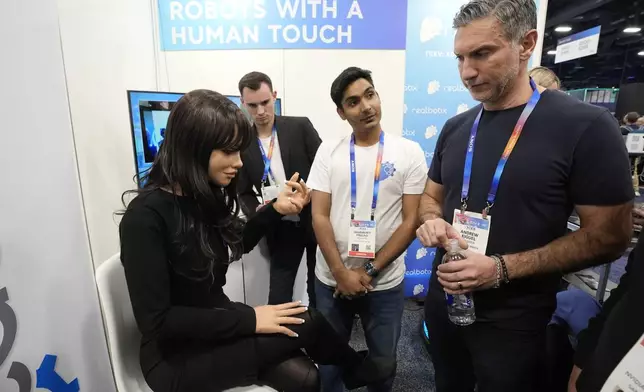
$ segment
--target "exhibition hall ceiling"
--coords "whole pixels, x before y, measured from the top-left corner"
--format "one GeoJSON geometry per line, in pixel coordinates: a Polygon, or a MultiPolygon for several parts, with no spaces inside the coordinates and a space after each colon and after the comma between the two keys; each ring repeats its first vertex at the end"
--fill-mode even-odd
{"type": "Polygon", "coordinates": [[[574,89],[588,87],[618,87],[624,83],[644,82],[644,0],[631,1],[625,0],[549,0],[548,12],[544,40],[542,64],[556,72],[561,79],[565,89],[574,89]],[[558,64],[555,64],[555,56],[547,53],[556,49],[558,39],[595,27],[601,25],[601,33],[597,55],[587,57],[558,64]],[[569,25],[573,29],[568,32],[556,32],[555,28],[569,25]],[[623,30],[635,27],[641,28],[640,32],[629,32],[623,30]]]}

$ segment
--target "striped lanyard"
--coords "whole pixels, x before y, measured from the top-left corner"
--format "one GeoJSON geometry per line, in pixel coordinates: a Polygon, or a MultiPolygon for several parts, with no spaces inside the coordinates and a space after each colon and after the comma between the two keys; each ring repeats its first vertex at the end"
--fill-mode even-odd
{"type": "MultiPolygon", "coordinates": [[[[508,141],[504,151],[498,163],[488,195],[486,207],[483,211],[483,217],[487,217],[491,208],[494,205],[499,184],[506,164],[515,146],[529,117],[539,101],[541,96],[534,81],[530,78],[530,84],[533,91],[532,95],[526,106],[520,116],[508,141]]],[[[469,195],[469,191],[475,143],[479,125],[483,112],[483,108],[481,108],[472,126],[466,154],[461,197],[462,206],[460,211],[465,212],[469,195]]]]}
{"type": "Polygon", "coordinates": [[[271,139],[267,155],[260,140],[258,137],[258,142],[259,146],[262,156],[264,164],[264,170],[261,185],[262,183],[262,188],[263,187],[269,175],[270,175],[275,184],[275,178],[270,167],[273,153],[276,136],[276,128],[277,127],[273,126],[271,139]]]}
{"type": "MultiPolygon", "coordinates": [[[[379,145],[374,176],[374,180],[373,197],[371,207],[371,221],[375,221],[375,213],[379,190],[380,176],[384,147],[384,132],[381,131],[379,139],[379,145]]],[[[355,156],[355,136],[352,134],[350,142],[350,160],[351,182],[351,219],[354,220],[357,206],[357,178],[355,156]]]]}

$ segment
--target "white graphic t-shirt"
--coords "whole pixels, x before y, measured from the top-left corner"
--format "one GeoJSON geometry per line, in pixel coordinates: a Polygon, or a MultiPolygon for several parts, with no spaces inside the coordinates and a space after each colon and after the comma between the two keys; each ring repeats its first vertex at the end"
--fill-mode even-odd
{"type": "MultiPolygon", "coordinates": [[[[376,228],[376,250],[382,248],[402,222],[402,198],[404,194],[422,194],[426,185],[428,169],[424,153],[418,143],[390,134],[385,134],[383,155],[380,178],[379,193],[375,215],[376,228]]],[[[345,265],[349,268],[362,267],[367,260],[348,257],[349,228],[351,217],[350,143],[351,135],[339,139],[327,140],[322,143],[316,155],[307,183],[310,189],[331,194],[331,204],[330,219],[334,233],[338,250],[345,265]]],[[[374,146],[364,147],[355,146],[357,185],[357,207],[355,219],[362,220],[370,220],[375,168],[379,147],[377,142],[374,146]]],[[[390,289],[402,283],[405,272],[404,258],[402,255],[379,274],[372,284],[376,291],[390,289]]],[[[316,268],[315,272],[318,279],[326,285],[335,287],[336,283],[324,258],[318,247],[316,268]]]]}

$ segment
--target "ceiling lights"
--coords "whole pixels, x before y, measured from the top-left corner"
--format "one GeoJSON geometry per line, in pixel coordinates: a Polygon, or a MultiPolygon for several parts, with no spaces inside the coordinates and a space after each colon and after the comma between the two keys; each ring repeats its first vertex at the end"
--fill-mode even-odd
{"type": "Polygon", "coordinates": [[[644,51],[640,51],[638,54],[638,56],[644,56],[644,51]]]}
{"type": "Polygon", "coordinates": [[[571,31],[572,29],[572,27],[568,26],[559,26],[555,28],[555,31],[561,33],[566,33],[571,31]]]}
{"type": "Polygon", "coordinates": [[[546,53],[549,55],[556,55],[557,53],[557,51],[555,50],[550,50],[546,53]]]}
{"type": "Polygon", "coordinates": [[[636,27],[632,26],[634,27],[628,27],[623,30],[624,33],[630,33],[628,34],[638,33],[641,31],[641,27],[636,27]]]}

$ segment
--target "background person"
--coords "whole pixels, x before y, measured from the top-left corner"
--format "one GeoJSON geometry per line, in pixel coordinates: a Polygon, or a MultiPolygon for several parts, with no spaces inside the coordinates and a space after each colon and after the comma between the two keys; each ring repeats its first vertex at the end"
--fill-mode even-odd
{"type": "MultiPolygon", "coordinates": [[[[624,275],[621,277],[619,286],[613,290],[598,316],[592,319],[587,329],[580,334],[578,348],[574,360],[575,365],[569,383],[569,392],[591,392],[600,391],[610,376],[631,348],[641,339],[644,332],[644,299],[644,231],[640,233],[637,245],[630,254],[624,275]]],[[[623,385],[623,390],[628,390],[627,385],[623,385]]],[[[640,211],[640,218],[644,213],[640,211]]]]}
{"type": "Polygon", "coordinates": [[[531,69],[529,75],[533,79],[537,85],[541,86],[546,89],[559,90],[561,89],[561,82],[557,75],[553,71],[546,67],[540,66],[531,69]]]}
{"type": "Polygon", "coordinates": [[[471,392],[476,384],[480,392],[542,391],[546,328],[555,310],[557,292],[562,273],[613,260],[620,256],[630,241],[633,191],[630,185],[627,153],[616,122],[608,111],[582,102],[565,94],[531,85],[527,67],[538,39],[536,6],[532,0],[474,0],[463,6],[453,21],[456,31],[454,48],[461,78],[473,97],[482,104],[448,121],[438,139],[426,189],[421,201],[420,216],[423,224],[417,232],[422,244],[429,247],[438,246],[430,290],[425,303],[427,327],[432,340],[429,346],[436,377],[437,392],[471,392]],[[457,228],[462,220],[453,218],[459,214],[466,220],[480,224],[478,241],[472,241],[466,259],[439,265],[449,238],[462,239],[457,228]],[[457,327],[448,320],[445,292],[452,294],[473,293],[477,321],[468,327],[457,327]],[[581,229],[567,236],[567,221],[574,208],[581,219],[581,229]]]}
{"type": "MultiPolygon", "coordinates": [[[[253,130],[256,138],[242,154],[243,167],[240,171],[238,188],[243,212],[247,216],[253,216],[258,208],[262,206],[258,200],[269,201],[273,196],[264,194],[275,188],[275,195],[286,181],[295,173],[299,173],[300,177],[306,181],[321,140],[317,132],[307,117],[275,116],[275,105],[276,95],[270,77],[260,72],[250,72],[239,81],[239,90],[242,97],[242,102],[253,119],[253,130]]],[[[308,272],[307,287],[309,306],[315,307],[314,275],[317,245],[312,227],[310,206],[306,206],[300,214],[282,218],[266,236],[270,257],[270,282],[268,304],[275,304],[293,301],[293,288],[304,251],[306,250],[308,272]]]]}
{"type": "Polygon", "coordinates": [[[639,113],[635,112],[630,112],[624,116],[623,121],[624,124],[621,126],[623,136],[625,131],[627,134],[634,131],[640,131],[641,129],[640,123],[638,124],[640,117],[639,113]]]}
{"type": "Polygon", "coordinates": [[[288,181],[286,190],[247,222],[240,220],[235,177],[242,165],[240,153],[255,137],[246,118],[235,104],[220,94],[206,90],[197,90],[187,94],[178,101],[170,115],[164,143],[145,181],[146,185],[128,206],[120,224],[121,256],[136,321],[142,335],[140,361],[145,379],[154,392],[188,392],[221,390],[260,382],[268,384],[281,391],[318,391],[319,381],[314,364],[300,349],[318,363],[341,365],[346,385],[355,387],[387,377],[394,366],[378,367],[348,346],[318,312],[302,307],[297,303],[253,307],[230,301],[223,291],[229,264],[251,250],[258,242],[283,216],[299,213],[310,198],[304,182],[288,181]]]}

